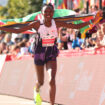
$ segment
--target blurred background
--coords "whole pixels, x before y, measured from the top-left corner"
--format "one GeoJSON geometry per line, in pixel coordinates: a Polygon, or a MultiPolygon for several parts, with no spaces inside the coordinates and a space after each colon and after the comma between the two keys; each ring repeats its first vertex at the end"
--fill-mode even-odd
{"type": "Polygon", "coordinates": [[[83,11],[85,10],[87,14],[90,10],[88,10],[94,8],[94,6],[96,6],[100,9],[102,9],[105,5],[105,0],[0,0],[0,19],[16,18],[20,18],[32,13],[39,11],[40,11],[42,4],[50,1],[53,5],[54,3],[55,8],[59,8],[59,9],[61,8],[66,9],[64,8],[69,9],[70,9],[78,11],[79,10],[83,11]]]}
{"type": "Polygon", "coordinates": [[[41,6],[42,6],[42,2],[44,1],[40,0],[0,0],[0,19],[16,18],[20,18],[32,13],[33,13],[40,10],[41,6]]]}

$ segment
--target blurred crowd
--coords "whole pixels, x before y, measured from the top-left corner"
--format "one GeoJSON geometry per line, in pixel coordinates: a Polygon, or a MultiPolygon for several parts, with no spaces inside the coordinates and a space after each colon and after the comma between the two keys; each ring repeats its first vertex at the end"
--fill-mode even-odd
{"type": "MultiPolygon", "coordinates": [[[[105,22],[101,22],[95,26],[90,30],[87,32],[85,38],[81,38],[81,34],[79,30],[72,29],[68,29],[64,27],[63,27],[59,29],[59,33],[57,41],[57,45],[59,50],[80,49],[80,50],[87,49],[94,49],[98,48],[103,47],[105,46],[105,22]]],[[[19,57],[23,55],[31,54],[31,56],[34,52],[35,35],[37,34],[33,33],[35,34],[23,34],[7,33],[3,31],[0,31],[0,54],[12,54],[13,56],[18,58],[19,57]]],[[[99,10],[97,6],[91,6],[89,10],[90,13],[95,13],[99,10]]],[[[80,11],[79,9],[76,9],[77,14],[85,14],[86,12],[86,10],[84,9],[80,11]]]]}
{"type": "MultiPolygon", "coordinates": [[[[102,47],[104,47],[105,45],[105,7],[103,7],[102,12],[104,13],[103,15],[103,19],[91,29],[86,33],[84,38],[82,38],[82,32],[81,34],[80,30],[69,29],[65,28],[61,28],[59,33],[59,37],[57,43],[58,41],[58,47],[60,50],[71,49],[81,49],[79,50],[88,49],[96,49],[102,47]]],[[[91,5],[88,12],[94,14],[96,14],[99,9],[97,5],[93,5],[92,7],[91,5]]],[[[75,8],[75,12],[78,14],[86,14],[86,8],[83,8],[81,11],[78,7],[76,10],[75,8]]]]}
{"type": "Polygon", "coordinates": [[[86,37],[82,39],[81,36],[81,34],[79,30],[70,29],[62,28],[60,29],[58,43],[58,48],[61,50],[66,49],[64,50],[69,49],[81,49],[79,50],[88,49],[95,49],[100,48],[105,46],[105,23],[103,23],[100,25],[101,26],[97,28],[97,32],[91,33],[91,29],[90,31],[86,33],[86,37]]]}
{"type": "Polygon", "coordinates": [[[32,34],[19,34],[11,33],[7,33],[3,31],[0,31],[0,54],[10,54],[17,58],[22,56],[23,55],[29,54],[33,54],[33,49],[35,38],[34,39],[35,33],[34,35],[32,34]]]}

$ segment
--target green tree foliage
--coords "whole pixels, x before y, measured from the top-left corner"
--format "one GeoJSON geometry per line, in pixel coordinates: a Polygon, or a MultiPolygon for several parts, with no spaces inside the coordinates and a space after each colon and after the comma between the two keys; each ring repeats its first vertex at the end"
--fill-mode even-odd
{"type": "Polygon", "coordinates": [[[28,0],[9,0],[8,3],[7,7],[8,11],[8,19],[9,17],[12,18],[17,18],[22,17],[27,15],[29,10],[29,5],[28,0]]]}
{"type": "Polygon", "coordinates": [[[5,18],[7,14],[7,8],[5,7],[1,7],[0,10],[0,19],[5,18]]]}
{"type": "Polygon", "coordinates": [[[8,2],[7,6],[6,6],[1,9],[0,10],[0,16],[2,16],[6,18],[6,19],[11,18],[20,18],[28,15],[35,12],[39,11],[41,9],[42,1],[43,0],[8,0],[8,2]]]}
{"type": "Polygon", "coordinates": [[[42,6],[43,0],[28,0],[30,1],[30,5],[31,7],[29,11],[29,13],[32,13],[40,11],[42,6]]]}

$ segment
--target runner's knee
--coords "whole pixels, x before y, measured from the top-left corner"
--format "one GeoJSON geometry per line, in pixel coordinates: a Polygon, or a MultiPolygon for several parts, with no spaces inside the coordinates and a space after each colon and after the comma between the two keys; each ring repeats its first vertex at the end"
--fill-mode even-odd
{"type": "Polygon", "coordinates": [[[38,81],[38,83],[41,87],[44,83],[44,81],[38,81]]]}
{"type": "Polygon", "coordinates": [[[52,79],[49,81],[49,85],[52,86],[56,85],[55,84],[55,79],[56,78],[52,79]]]}

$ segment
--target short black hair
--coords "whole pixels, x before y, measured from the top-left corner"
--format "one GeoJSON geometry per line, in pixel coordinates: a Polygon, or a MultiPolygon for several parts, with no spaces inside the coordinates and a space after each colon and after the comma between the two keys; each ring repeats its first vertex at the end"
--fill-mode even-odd
{"type": "Polygon", "coordinates": [[[52,4],[50,3],[48,4],[43,4],[41,11],[42,11],[45,6],[47,7],[51,7],[54,11],[54,8],[52,4]]]}

